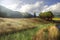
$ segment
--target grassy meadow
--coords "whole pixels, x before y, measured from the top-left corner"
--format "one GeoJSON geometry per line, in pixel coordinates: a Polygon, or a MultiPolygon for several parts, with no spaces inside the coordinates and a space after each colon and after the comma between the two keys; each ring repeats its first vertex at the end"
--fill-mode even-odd
{"type": "Polygon", "coordinates": [[[60,20],[60,18],[53,18],[53,20],[60,20]]]}
{"type": "Polygon", "coordinates": [[[57,28],[56,28],[54,23],[50,22],[48,22],[44,20],[37,18],[20,18],[22,19],[14,18],[16,19],[8,18],[0,18],[0,40],[56,40],[53,38],[56,38],[57,40],[58,32],[59,32],[57,28]]]}

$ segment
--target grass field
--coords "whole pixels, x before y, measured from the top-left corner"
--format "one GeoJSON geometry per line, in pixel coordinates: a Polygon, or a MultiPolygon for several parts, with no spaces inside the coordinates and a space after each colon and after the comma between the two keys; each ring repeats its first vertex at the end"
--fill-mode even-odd
{"type": "Polygon", "coordinates": [[[53,18],[53,20],[60,20],[60,18],[53,18]]]}
{"type": "Polygon", "coordinates": [[[4,18],[0,18],[0,34],[5,32],[16,31],[24,29],[32,28],[36,27],[36,25],[38,22],[38,20],[34,19],[22,19],[24,18],[20,19],[12,19],[4,18]]]}
{"type": "Polygon", "coordinates": [[[8,18],[10,19],[6,18],[0,18],[0,40],[32,40],[36,34],[40,29],[47,28],[51,26],[54,26],[55,24],[48,22],[37,18],[33,18],[27,19],[29,18],[23,19],[25,18],[21,19],[12,19],[8,18]],[[16,32],[15,33],[15,31],[16,31],[16,32]],[[5,34],[4,35],[4,33],[5,33],[5,34]],[[2,35],[1,36],[1,34],[2,34],[2,35]]]}

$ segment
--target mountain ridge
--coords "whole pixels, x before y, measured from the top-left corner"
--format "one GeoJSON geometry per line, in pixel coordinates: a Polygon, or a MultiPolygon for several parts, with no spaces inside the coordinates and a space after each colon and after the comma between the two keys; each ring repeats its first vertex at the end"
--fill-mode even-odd
{"type": "Polygon", "coordinates": [[[29,13],[22,13],[17,11],[13,11],[0,5],[0,15],[1,13],[0,17],[4,17],[13,18],[26,18],[33,17],[33,15],[29,13]],[[24,14],[24,15],[23,16],[23,14],[24,14]]]}

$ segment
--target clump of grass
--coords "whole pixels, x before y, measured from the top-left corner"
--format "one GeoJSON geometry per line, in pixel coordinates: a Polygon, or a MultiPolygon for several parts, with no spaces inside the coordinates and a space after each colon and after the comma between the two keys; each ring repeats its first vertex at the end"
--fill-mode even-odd
{"type": "Polygon", "coordinates": [[[57,40],[59,35],[59,31],[58,28],[57,28],[54,26],[52,26],[52,28],[51,26],[49,30],[48,28],[49,34],[49,40],[57,40]]]}
{"type": "Polygon", "coordinates": [[[44,28],[44,29],[39,30],[34,37],[33,40],[46,40],[47,38],[46,37],[46,33],[44,32],[49,32],[45,30],[48,30],[44,28]]]}
{"type": "Polygon", "coordinates": [[[34,40],[59,40],[59,35],[60,37],[59,33],[60,35],[58,28],[54,27],[56,26],[53,26],[49,27],[43,28],[37,32],[33,39],[34,40]]]}
{"type": "Polygon", "coordinates": [[[0,18],[0,22],[6,22],[4,20],[0,18]]]}

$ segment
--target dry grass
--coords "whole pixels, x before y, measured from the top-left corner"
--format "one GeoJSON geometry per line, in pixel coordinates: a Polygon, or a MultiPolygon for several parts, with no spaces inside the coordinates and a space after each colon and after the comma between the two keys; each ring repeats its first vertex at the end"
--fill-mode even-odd
{"type": "Polygon", "coordinates": [[[60,39],[59,39],[60,35],[58,28],[54,27],[56,26],[50,26],[52,27],[43,28],[37,32],[35,36],[34,35],[33,40],[55,40],[60,40],[60,39]]]}
{"type": "Polygon", "coordinates": [[[50,23],[41,19],[38,19],[38,18],[20,18],[19,20],[18,18],[13,18],[13,19],[12,18],[0,18],[0,34],[2,34],[2,33],[6,33],[6,34],[0,35],[0,40],[32,40],[34,34],[35,35],[36,34],[36,36],[34,36],[34,40],[40,40],[41,39],[41,40],[45,40],[46,39],[47,40],[47,34],[48,34],[48,31],[47,31],[49,28],[48,26],[50,26],[53,25],[53,23],[50,23]],[[27,29],[27,30],[23,30],[23,29],[27,29]],[[36,34],[37,31],[39,32],[36,34]],[[13,32],[13,33],[10,33],[10,32],[13,32]],[[48,27],[47,29],[46,27],[48,27]],[[29,29],[30,27],[31,29],[29,29]],[[18,31],[17,33],[16,31],[18,31]],[[42,28],[44,28],[42,29],[42,28]],[[41,29],[41,30],[40,29],[41,29]],[[20,30],[21,30],[21,31],[20,30]],[[39,31],[38,30],[39,30],[39,31]],[[15,32],[14,32],[15,31],[15,32]],[[9,33],[8,32],[9,32],[9,33]],[[8,33],[8,34],[7,33],[8,33]],[[39,36],[40,35],[40,36],[39,36]],[[36,39],[35,39],[36,38],[36,39]]]}
{"type": "Polygon", "coordinates": [[[58,28],[57,28],[54,26],[50,28],[49,31],[49,40],[58,40],[58,36],[60,36],[59,33],[60,35],[58,28]]]}
{"type": "Polygon", "coordinates": [[[53,20],[60,20],[60,18],[53,18],[53,20]]]}
{"type": "Polygon", "coordinates": [[[37,19],[31,18],[30,19],[26,18],[20,18],[22,19],[14,18],[16,19],[8,18],[0,18],[0,35],[2,33],[14,31],[18,31],[19,30],[31,28],[35,28],[37,23],[39,23],[39,21],[37,19]]]}

